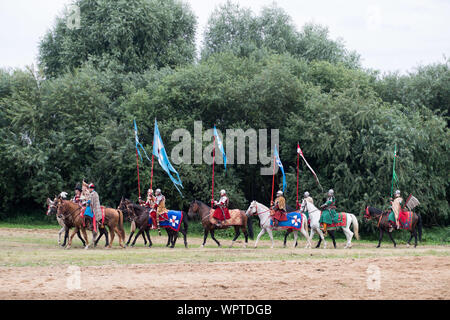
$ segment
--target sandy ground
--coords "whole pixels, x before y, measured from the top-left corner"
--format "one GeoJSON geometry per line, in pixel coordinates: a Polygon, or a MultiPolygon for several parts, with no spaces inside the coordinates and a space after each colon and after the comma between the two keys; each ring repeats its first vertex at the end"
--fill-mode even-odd
{"type": "MultiPolygon", "coordinates": [[[[413,249],[404,247],[391,250],[399,256],[392,255],[364,258],[355,257],[354,252],[378,249],[367,248],[346,250],[339,248],[338,252],[350,252],[346,257],[322,258],[318,257],[295,260],[219,262],[172,263],[90,266],[75,267],[72,271],[67,265],[46,266],[0,267],[0,299],[84,299],[148,299],[152,300],[156,297],[170,297],[174,299],[204,300],[213,299],[275,299],[312,299],[316,300],[337,299],[450,299],[450,259],[448,255],[440,256],[426,252],[431,248],[413,249]],[[403,256],[401,250],[417,250],[418,256],[403,256]]],[[[189,254],[204,252],[227,249],[198,248],[199,240],[190,239],[194,247],[189,254]]],[[[296,248],[297,252],[329,252],[322,249],[308,249],[296,248]]],[[[287,249],[255,249],[270,254],[271,250],[289,250],[287,249]]],[[[141,249],[144,250],[170,250],[163,248],[141,249]]],[[[43,230],[42,234],[55,234],[43,230]]],[[[261,245],[270,245],[267,240],[261,245]]],[[[171,250],[186,250],[182,247],[171,250]]],[[[140,250],[137,248],[124,250],[140,250]]],[[[277,241],[278,247],[282,243],[277,241]]]]}

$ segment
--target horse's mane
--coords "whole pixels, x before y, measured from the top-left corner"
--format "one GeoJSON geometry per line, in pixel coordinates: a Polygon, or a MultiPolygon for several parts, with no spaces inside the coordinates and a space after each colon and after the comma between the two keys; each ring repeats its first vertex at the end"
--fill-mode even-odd
{"type": "Polygon", "coordinates": [[[386,213],[381,210],[377,208],[368,206],[369,213],[374,214],[383,214],[386,213]]]}

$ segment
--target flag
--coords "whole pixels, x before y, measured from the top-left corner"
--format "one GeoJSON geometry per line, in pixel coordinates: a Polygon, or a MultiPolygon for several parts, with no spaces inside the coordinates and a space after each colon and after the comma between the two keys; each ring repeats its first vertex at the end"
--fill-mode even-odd
{"type": "Polygon", "coordinates": [[[392,181],[391,186],[391,198],[393,195],[394,183],[396,186],[398,190],[398,178],[395,171],[395,166],[397,155],[396,149],[396,145],[395,144],[394,152],[393,169],[392,181]]]}
{"type": "Polygon", "coordinates": [[[141,148],[145,155],[148,160],[150,160],[145,150],[139,141],[138,135],[138,131],[135,119],[134,121],[134,125],[135,137],[135,147],[139,156],[143,161],[142,156],[139,150],[139,148],[141,148]]]}
{"type": "Polygon", "coordinates": [[[302,158],[307,166],[310,170],[314,176],[316,181],[322,190],[323,190],[322,186],[321,186],[318,178],[316,174],[309,164],[305,158],[303,153],[298,142],[297,152],[302,158]]]}
{"type": "Polygon", "coordinates": [[[284,193],[287,186],[285,174],[283,165],[282,164],[278,153],[275,144],[274,155],[275,157],[275,161],[278,166],[281,170],[283,175],[283,193],[284,193]]]}
{"type": "Polygon", "coordinates": [[[226,162],[227,160],[226,155],[224,149],[223,143],[219,136],[215,126],[214,127],[214,135],[217,142],[218,147],[219,149],[223,155],[224,164],[225,170],[226,172],[226,162]]]}
{"type": "Polygon", "coordinates": [[[181,180],[177,171],[174,169],[169,160],[162,141],[158,127],[156,119],[155,120],[154,136],[153,147],[153,154],[157,159],[162,168],[168,175],[181,195],[182,194],[178,187],[183,188],[181,180]],[[172,175],[173,172],[176,176],[175,179],[172,175]]]}

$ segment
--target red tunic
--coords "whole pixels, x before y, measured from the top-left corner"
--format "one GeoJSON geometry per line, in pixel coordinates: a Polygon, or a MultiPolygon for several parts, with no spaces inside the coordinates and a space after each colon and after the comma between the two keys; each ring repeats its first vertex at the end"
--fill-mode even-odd
{"type": "Polygon", "coordinates": [[[231,218],[229,213],[228,206],[228,198],[225,196],[224,196],[218,201],[220,202],[215,202],[217,206],[213,214],[213,218],[214,218],[221,221],[231,218]],[[222,211],[223,209],[223,213],[222,211]]]}
{"type": "Polygon", "coordinates": [[[275,210],[273,215],[272,217],[277,220],[280,221],[287,221],[287,217],[286,213],[281,210],[275,210]]]}

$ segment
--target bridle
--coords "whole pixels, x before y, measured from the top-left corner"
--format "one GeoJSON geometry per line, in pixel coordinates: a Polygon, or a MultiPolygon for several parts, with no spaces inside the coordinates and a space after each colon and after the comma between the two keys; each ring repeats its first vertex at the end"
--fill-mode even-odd
{"type": "Polygon", "coordinates": [[[64,217],[67,216],[72,216],[76,211],[81,210],[81,209],[83,207],[79,206],[73,210],[68,214],[59,213],[59,208],[60,210],[61,206],[66,206],[61,202],[64,200],[60,199],[57,199],[58,203],[59,204],[55,205],[57,209],[57,215],[64,217]]]}
{"type": "MultiPolygon", "coordinates": [[[[270,212],[270,209],[265,210],[261,212],[258,212],[257,206],[257,202],[254,203],[255,213],[252,213],[252,216],[256,216],[255,215],[259,216],[261,214],[268,212],[270,212]]],[[[269,220],[270,220],[270,214],[263,223],[260,223],[261,227],[262,226],[269,220]]]]}

